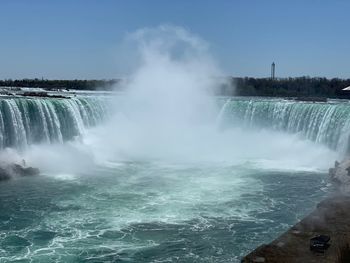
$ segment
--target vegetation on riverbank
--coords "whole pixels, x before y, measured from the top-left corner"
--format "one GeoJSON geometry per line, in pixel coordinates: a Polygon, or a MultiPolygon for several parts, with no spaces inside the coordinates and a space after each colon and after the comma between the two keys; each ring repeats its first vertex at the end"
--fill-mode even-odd
{"type": "Polygon", "coordinates": [[[253,96],[287,97],[317,97],[340,98],[345,98],[349,97],[350,91],[346,92],[341,90],[349,86],[350,86],[350,79],[344,79],[332,78],[334,79],[305,77],[291,78],[280,78],[273,80],[269,78],[250,78],[246,77],[244,78],[231,78],[228,84],[221,87],[219,93],[223,95],[253,96]]]}
{"type": "Polygon", "coordinates": [[[102,80],[77,80],[79,79],[71,80],[55,80],[39,79],[29,79],[11,80],[13,79],[0,80],[0,87],[22,87],[41,88],[49,90],[63,89],[84,90],[111,90],[119,83],[120,79],[102,80]]]}
{"type": "MultiPolygon", "coordinates": [[[[295,78],[280,78],[273,80],[269,78],[249,78],[251,77],[239,78],[229,77],[228,80],[215,91],[217,95],[234,96],[258,96],[281,97],[317,97],[340,98],[350,98],[350,91],[346,92],[341,90],[350,85],[350,79],[343,79],[335,78],[331,79],[323,78],[299,77],[295,78]]],[[[61,89],[92,90],[111,90],[117,87],[122,79],[100,80],[57,80],[35,79],[28,79],[14,80],[8,79],[6,80],[0,80],[0,87],[36,87],[50,90],[61,89]]]]}

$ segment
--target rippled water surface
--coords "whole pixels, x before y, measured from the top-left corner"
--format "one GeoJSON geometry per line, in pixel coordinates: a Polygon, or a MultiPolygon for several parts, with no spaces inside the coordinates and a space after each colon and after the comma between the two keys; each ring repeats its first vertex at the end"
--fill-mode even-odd
{"type": "Polygon", "coordinates": [[[0,183],[0,262],[238,262],[242,256],[261,243],[270,241],[311,211],[317,202],[324,198],[329,190],[326,174],[316,172],[267,170],[250,163],[235,166],[222,164],[175,164],[147,162],[113,163],[96,169],[88,174],[49,174],[31,178],[21,178],[0,183]]]}

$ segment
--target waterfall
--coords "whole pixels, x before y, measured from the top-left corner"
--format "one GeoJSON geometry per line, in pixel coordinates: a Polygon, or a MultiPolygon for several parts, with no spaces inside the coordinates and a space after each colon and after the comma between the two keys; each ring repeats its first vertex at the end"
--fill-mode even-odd
{"type": "MultiPolygon", "coordinates": [[[[344,154],[349,152],[350,122],[350,103],[342,101],[333,101],[325,103],[300,102],[289,100],[253,98],[255,99],[233,98],[223,100],[219,98],[220,111],[217,118],[217,122],[222,128],[236,126],[250,128],[264,128],[298,134],[303,138],[326,145],[330,148],[344,154]]],[[[19,149],[24,148],[28,145],[40,143],[61,143],[83,134],[87,128],[100,124],[109,115],[111,98],[103,96],[82,96],[68,99],[50,98],[33,98],[5,97],[0,99],[0,149],[7,147],[13,147],[19,149]]]]}
{"type": "Polygon", "coordinates": [[[228,99],[219,112],[220,124],[223,127],[234,125],[244,126],[250,128],[256,127],[265,128],[292,133],[297,133],[304,138],[319,143],[327,145],[330,148],[344,154],[349,152],[350,122],[350,103],[342,101],[332,101],[328,103],[296,102],[298,101],[275,99],[247,99],[240,98],[236,99],[228,99]]]}
{"type": "Polygon", "coordinates": [[[0,99],[0,149],[6,147],[23,148],[30,144],[37,143],[61,143],[83,134],[86,128],[99,124],[107,116],[108,110],[108,99],[104,97],[93,97],[76,97],[68,99],[50,98],[34,98],[6,97],[0,99]]]}

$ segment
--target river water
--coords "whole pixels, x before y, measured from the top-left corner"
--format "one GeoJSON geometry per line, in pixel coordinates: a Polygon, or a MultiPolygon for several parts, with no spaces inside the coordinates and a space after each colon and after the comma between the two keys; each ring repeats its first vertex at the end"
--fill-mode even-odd
{"type": "MultiPolygon", "coordinates": [[[[13,142],[27,144],[21,153],[30,165],[39,167],[42,171],[40,176],[17,178],[0,183],[0,262],[238,262],[247,253],[259,245],[271,241],[314,209],[315,205],[333,190],[327,176],[327,169],[345,148],[338,142],[345,139],[326,125],[344,127],[348,106],[343,103],[316,104],[278,100],[255,99],[229,100],[225,98],[219,99],[215,122],[216,130],[215,135],[204,129],[187,131],[185,127],[175,132],[173,126],[163,126],[160,133],[155,132],[152,125],[131,126],[120,114],[113,122],[113,128],[90,128],[92,121],[83,112],[97,107],[87,107],[90,99],[86,98],[75,104],[78,98],[70,102],[46,101],[50,106],[32,102],[25,104],[33,108],[34,104],[48,111],[42,116],[53,116],[38,123],[44,127],[46,122],[58,122],[45,130],[50,138],[31,146],[28,142],[33,134],[24,122],[14,127],[26,131],[18,133],[22,139],[13,142]],[[60,128],[65,129],[64,120],[83,126],[89,122],[81,136],[68,138],[65,143],[58,134],[49,131],[60,128]],[[299,111],[304,111],[304,121],[300,123],[295,115],[299,111]],[[105,130],[113,136],[101,141],[105,130]],[[313,134],[306,132],[306,125],[314,128],[313,134]],[[251,125],[255,121],[257,129],[251,125]],[[162,137],[165,131],[169,136],[162,137]],[[74,111],[68,107],[76,107],[74,111]]],[[[22,107],[15,112],[17,120],[24,116],[31,120],[22,107]]],[[[10,103],[13,107],[24,102],[17,101],[10,103]]],[[[79,134],[79,129],[73,128],[74,132],[79,134]]],[[[11,142],[3,139],[4,144],[11,142]]]]}

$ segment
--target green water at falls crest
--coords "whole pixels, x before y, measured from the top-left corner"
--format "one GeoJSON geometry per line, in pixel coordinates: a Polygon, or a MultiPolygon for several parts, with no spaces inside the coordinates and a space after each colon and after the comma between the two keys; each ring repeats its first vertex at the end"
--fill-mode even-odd
{"type": "Polygon", "coordinates": [[[21,148],[34,143],[61,143],[82,134],[85,128],[97,125],[107,116],[106,99],[95,97],[80,97],[78,98],[65,99],[47,98],[43,99],[39,98],[10,98],[0,99],[0,148],[10,147],[21,148]]]}

